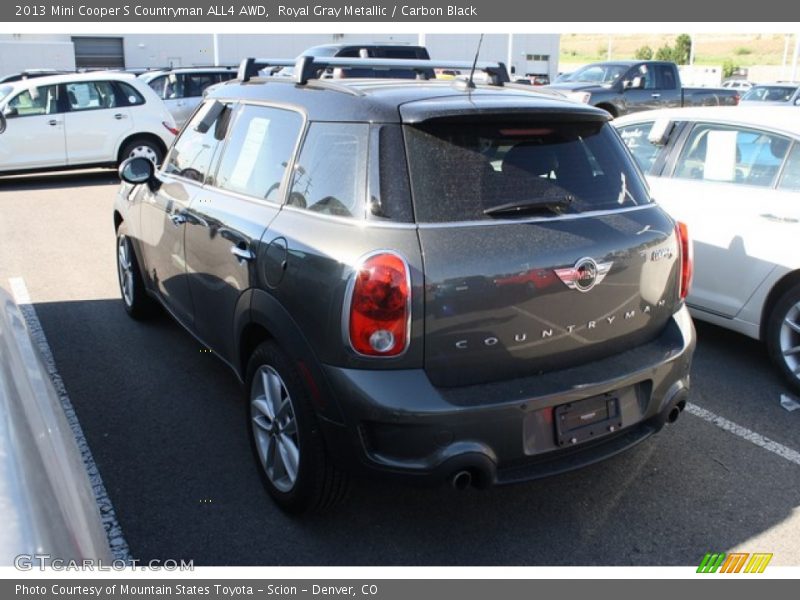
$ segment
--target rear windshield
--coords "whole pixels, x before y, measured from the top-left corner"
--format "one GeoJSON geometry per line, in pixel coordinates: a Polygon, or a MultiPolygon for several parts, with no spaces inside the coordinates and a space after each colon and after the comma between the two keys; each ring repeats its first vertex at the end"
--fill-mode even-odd
{"type": "Polygon", "coordinates": [[[606,122],[572,122],[476,123],[434,121],[417,126],[405,126],[405,136],[415,214],[418,222],[442,222],[481,220],[498,218],[483,212],[502,205],[551,200],[559,207],[519,211],[519,216],[568,214],[633,206],[650,203],[649,196],[641,177],[618,136],[606,122]]]}

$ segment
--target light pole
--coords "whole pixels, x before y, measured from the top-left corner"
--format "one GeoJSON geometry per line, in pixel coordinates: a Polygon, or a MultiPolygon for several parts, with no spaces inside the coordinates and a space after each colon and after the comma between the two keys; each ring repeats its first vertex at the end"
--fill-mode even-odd
{"type": "Polygon", "coordinates": [[[795,45],[793,58],[792,65],[791,80],[796,82],[797,78],[798,58],[800,55],[800,33],[795,33],[795,45]]]}

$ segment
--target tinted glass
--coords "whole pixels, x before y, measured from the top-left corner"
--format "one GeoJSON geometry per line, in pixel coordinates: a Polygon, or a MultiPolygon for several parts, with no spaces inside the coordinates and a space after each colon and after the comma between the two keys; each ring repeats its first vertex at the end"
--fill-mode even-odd
{"type": "Polygon", "coordinates": [[[132,86],[123,82],[116,82],[116,85],[121,98],[120,104],[125,104],[131,106],[144,104],[145,101],[142,95],[132,86]]]}
{"type": "Polygon", "coordinates": [[[6,110],[7,116],[30,116],[54,114],[59,113],[58,102],[58,86],[46,86],[44,87],[39,87],[24,91],[9,101],[8,106],[6,110]]]}
{"type": "Polygon", "coordinates": [[[792,87],[776,86],[753,86],[742,98],[742,100],[753,101],[788,102],[797,89],[796,85],[792,87]]]}
{"type": "Polygon", "coordinates": [[[363,203],[366,174],[368,135],[368,125],[343,123],[314,123],[310,127],[296,165],[288,204],[315,212],[343,217],[364,216],[363,203]]]}
{"type": "Polygon", "coordinates": [[[225,136],[230,118],[231,111],[230,107],[225,108],[207,131],[203,133],[197,130],[198,125],[203,119],[206,113],[204,109],[210,107],[211,103],[206,103],[193,117],[176,141],[165,163],[164,172],[186,178],[199,183],[207,182],[213,183],[209,171],[214,155],[225,136]]]}
{"type": "Polygon", "coordinates": [[[158,97],[163,98],[165,91],[165,86],[167,82],[167,76],[159,76],[149,81],[148,84],[155,92],[158,97]]]}
{"type": "Polygon", "coordinates": [[[218,77],[212,73],[193,73],[191,74],[186,74],[182,76],[182,97],[197,97],[202,96],[202,92],[209,86],[219,81],[218,77]]]}
{"type": "Polygon", "coordinates": [[[303,123],[301,115],[292,111],[260,106],[244,105],[234,120],[232,131],[223,156],[217,176],[217,185],[232,191],[277,202],[281,200],[280,189],[286,168],[291,160],[303,123]]]}
{"type": "Polygon", "coordinates": [[[648,137],[653,125],[652,121],[621,127],[618,130],[621,137],[630,151],[642,171],[646,174],[650,172],[662,148],[649,142],[648,137]]]}
{"type": "Polygon", "coordinates": [[[566,203],[561,212],[570,213],[634,206],[651,202],[639,174],[618,136],[605,121],[577,123],[559,121],[486,124],[472,122],[434,122],[418,127],[406,126],[405,133],[414,208],[417,220],[423,222],[438,222],[488,219],[483,211],[505,204],[541,200],[566,203]]]}
{"type": "Polygon", "coordinates": [[[657,65],[656,67],[659,77],[659,87],[662,89],[674,89],[678,87],[675,78],[674,70],[670,67],[666,65],[657,65]]]}
{"type": "Polygon", "coordinates": [[[793,191],[800,191],[800,144],[796,142],[787,160],[778,188],[782,190],[793,191]]]}
{"type": "Polygon", "coordinates": [[[66,84],[67,100],[71,111],[93,110],[107,108],[112,108],[118,106],[117,98],[112,83],[107,81],[101,81],[97,82],[76,82],[66,84]]]}
{"type": "Polygon", "coordinates": [[[699,124],[694,127],[681,152],[673,176],[677,178],[703,180],[765,187],[772,186],[791,142],[786,138],[757,130],[714,124],[699,124]]]}

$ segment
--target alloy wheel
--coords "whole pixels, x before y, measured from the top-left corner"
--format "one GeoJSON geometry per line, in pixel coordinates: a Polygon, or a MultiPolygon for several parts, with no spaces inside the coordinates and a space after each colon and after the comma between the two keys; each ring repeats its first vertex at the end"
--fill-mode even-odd
{"type": "Polygon", "coordinates": [[[300,449],[297,425],[293,403],[285,383],[276,370],[268,365],[262,365],[256,373],[251,388],[250,412],[254,438],[260,462],[270,482],[281,492],[288,492],[292,490],[297,480],[300,461],[300,449]]]}

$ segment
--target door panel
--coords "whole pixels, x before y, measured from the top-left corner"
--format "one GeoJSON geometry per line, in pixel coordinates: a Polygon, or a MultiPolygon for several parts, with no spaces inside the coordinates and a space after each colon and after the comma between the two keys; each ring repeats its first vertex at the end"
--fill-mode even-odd
{"type": "Polygon", "coordinates": [[[73,165],[101,162],[115,162],[117,149],[123,138],[133,130],[130,109],[126,106],[119,106],[116,90],[110,82],[96,81],[66,83],[66,97],[69,110],[65,115],[65,122],[68,164],[73,165]]]}
{"type": "Polygon", "coordinates": [[[197,191],[197,186],[187,181],[161,174],[157,176],[161,184],[156,191],[146,190],[141,206],[141,245],[146,272],[153,287],[161,297],[163,301],[179,320],[188,326],[193,322],[193,311],[189,285],[187,280],[184,250],[184,240],[186,216],[186,210],[197,191]]]}
{"type": "Polygon", "coordinates": [[[188,215],[186,234],[186,257],[190,289],[194,300],[195,328],[200,338],[225,359],[232,360],[236,353],[233,320],[237,303],[242,293],[254,285],[259,241],[279,211],[286,177],[286,166],[290,164],[303,124],[302,116],[295,112],[261,106],[241,106],[233,119],[226,151],[214,178],[196,195],[188,215]]]}
{"type": "Polygon", "coordinates": [[[10,170],[43,167],[56,167],[66,165],[66,146],[64,120],[64,114],[60,111],[57,98],[58,90],[57,86],[48,86],[26,90],[9,100],[4,110],[7,114],[7,128],[0,139],[0,170],[10,170]]]}

